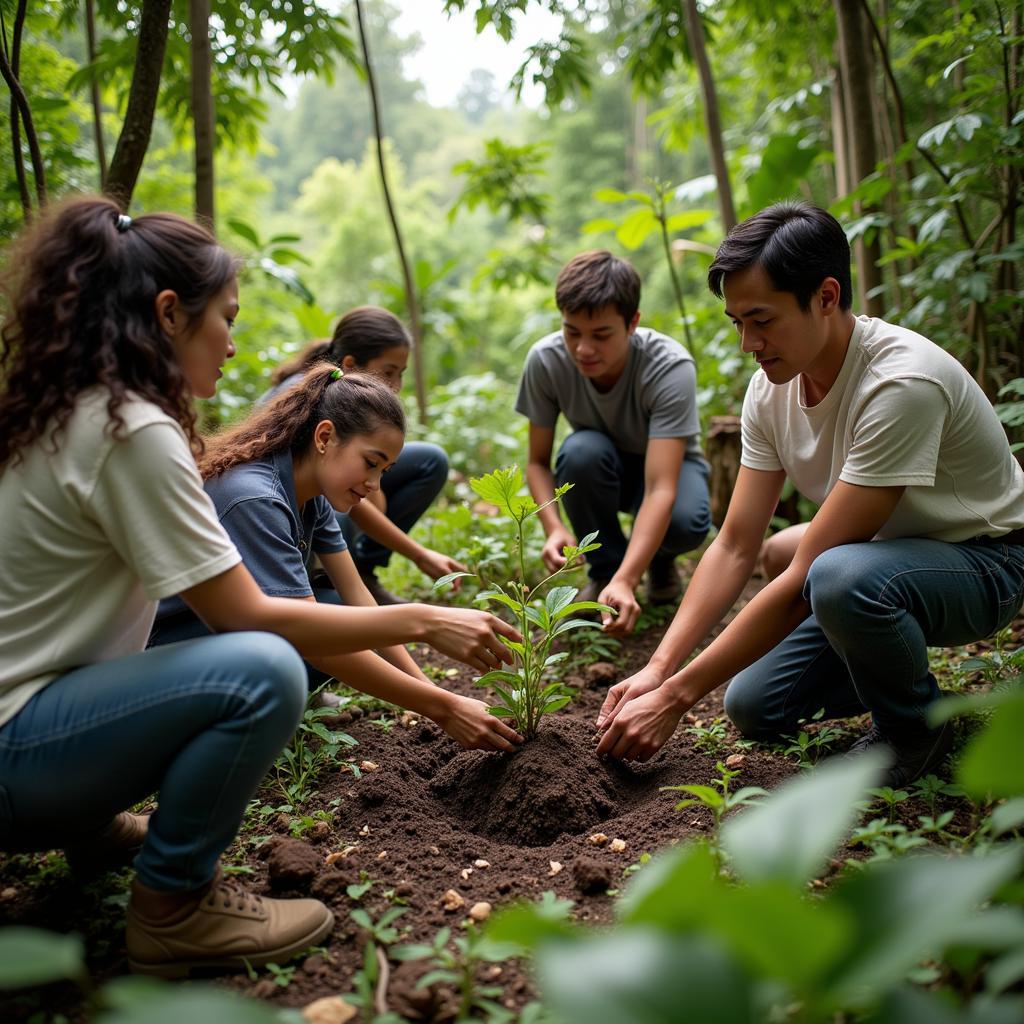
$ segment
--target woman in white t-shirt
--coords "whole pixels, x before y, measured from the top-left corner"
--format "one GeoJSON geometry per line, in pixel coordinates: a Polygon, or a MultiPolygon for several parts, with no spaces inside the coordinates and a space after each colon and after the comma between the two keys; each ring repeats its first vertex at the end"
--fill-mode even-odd
{"type": "MultiPolygon", "coordinates": [[[[247,801],[300,720],[306,697],[306,671],[292,644],[319,655],[345,654],[409,640],[408,608],[353,608],[266,597],[254,581],[218,522],[195,465],[197,437],[192,398],[213,396],[223,363],[235,353],[230,331],[238,309],[236,262],[205,230],[173,215],[151,214],[132,220],[107,199],[79,199],[50,212],[9,252],[0,359],[0,824],[0,850],[62,847],[82,863],[139,847],[125,933],[130,967],[171,977],[197,966],[244,966],[279,961],[327,937],[333,925],[332,913],[316,900],[273,900],[252,896],[220,877],[218,858],[237,832],[247,801]],[[220,635],[143,652],[157,600],[178,593],[220,635]],[[158,791],[159,808],[149,820],[123,810],[158,791]]],[[[510,659],[497,634],[519,638],[512,628],[480,611],[423,607],[418,637],[484,671],[510,659]]]]}

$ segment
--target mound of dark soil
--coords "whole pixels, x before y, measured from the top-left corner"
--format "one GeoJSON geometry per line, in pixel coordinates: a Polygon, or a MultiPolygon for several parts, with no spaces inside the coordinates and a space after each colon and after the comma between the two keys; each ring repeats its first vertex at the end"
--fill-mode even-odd
{"type": "Polygon", "coordinates": [[[633,772],[619,763],[594,758],[593,724],[561,715],[545,720],[538,735],[513,754],[461,753],[450,761],[435,778],[431,788],[469,831],[517,846],[546,846],[562,835],[581,835],[618,814],[623,803],[635,798],[639,781],[633,772]]]}

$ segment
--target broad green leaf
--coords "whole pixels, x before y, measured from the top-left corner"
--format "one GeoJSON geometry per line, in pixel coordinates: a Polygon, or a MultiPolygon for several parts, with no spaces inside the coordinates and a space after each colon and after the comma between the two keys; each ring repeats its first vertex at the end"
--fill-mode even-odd
{"type": "Polygon", "coordinates": [[[855,758],[827,761],[810,773],[783,784],[763,803],[731,818],[723,825],[721,839],[723,847],[729,854],[735,871],[747,881],[771,878],[784,879],[801,886],[819,872],[832,852],[856,819],[855,802],[863,797],[882,770],[885,757],[866,754],[855,758]]]}
{"type": "Polygon", "coordinates": [[[557,614],[568,605],[578,592],[578,588],[570,586],[559,586],[551,589],[545,599],[545,605],[549,613],[556,620],[561,617],[557,614]]]}
{"type": "Polygon", "coordinates": [[[535,950],[541,942],[554,938],[564,938],[582,934],[581,928],[568,918],[574,901],[557,899],[553,893],[546,893],[542,900],[532,903],[520,903],[499,911],[488,921],[484,934],[489,942],[514,945],[518,950],[535,950]]]}
{"type": "Polygon", "coordinates": [[[670,233],[704,225],[714,216],[711,210],[692,210],[671,215],[666,220],[666,228],[670,233]]]}
{"type": "Polygon", "coordinates": [[[14,926],[0,929],[0,991],[45,984],[54,981],[85,977],[84,945],[77,936],[58,934],[30,927],[14,926]]]}
{"type": "Polygon", "coordinates": [[[477,594],[474,600],[479,603],[493,601],[507,607],[518,615],[521,607],[520,603],[504,593],[496,590],[490,590],[477,594]]]}
{"type": "Polygon", "coordinates": [[[992,827],[997,836],[1024,826],[1024,797],[1018,797],[996,807],[991,814],[992,827]]]}
{"type": "Polygon", "coordinates": [[[227,223],[229,228],[237,235],[257,248],[261,248],[262,244],[260,239],[254,228],[246,222],[236,219],[228,219],[227,223]]]}
{"type": "MultiPolygon", "coordinates": [[[[552,637],[556,637],[568,631],[580,628],[595,628],[596,625],[594,621],[587,619],[571,619],[562,621],[552,630],[552,637]]],[[[606,609],[606,606],[601,607],[606,609]]]]}
{"type": "Polygon", "coordinates": [[[1024,946],[1005,954],[989,965],[986,975],[986,989],[992,993],[1001,993],[1024,979],[1024,946]]]}
{"type": "Polygon", "coordinates": [[[1000,951],[1017,947],[1024,948],[1024,909],[1018,906],[995,905],[976,912],[958,923],[947,938],[947,945],[987,951],[1000,951]]]}
{"type": "Polygon", "coordinates": [[[476,573],[464,572],[459,571],[446,574],[438,578],[434,583],[431,589],[435,591],[442,589],[457,579],[465,577],[475,577],[476,573]]]}
{"type": "Polygon", "coordinates": [[[612,613],[615,611],[611,606],[594,601],[585,601],[581,602],[575,602],[562,608],[556,616],[554,616],[554,621],[558,621],[570,615],[585,611],[600,611],[612,613]]]}
{"type": "Polygon", "coordinates": [[[761,209],[780,199],[788,197],[797,190],[796,186],[806,177],[819,152],[818,146],[804,146],[800,137],[789,134],[780,134],[771,137],[762,152],[759,169],[748,179],[747,184],[750,205],[754,209],[761,209]]]}
{"type": "Polygon", "coordinates": [[[1021,736],[1024,732],[1024,690],[1010,691],[994,711],[991,720],[982,732],[971,741],[957,766],[957,780],[969,794],[977,798],[992,797],[1012,797],[1024,795],[1024,759],[1020,755],[1021,736]]]}
{"type": "Polygon", "coordinates": [[[638,249],[643,243],[651,232],[658,228],[658,222],[653,212],[648,208],[640,208],[632,211],[625,217],[616,234],[617,238],[625,248],[632,251],[638,249]]]}
{"type": "Polygon", "coordinates": [[[488,713],[496,717],[518,718],[518,713],[513,709],[499,705],[493,705],[488,707],[488,713]]]}
{"type": "Polygon", "coordinates": [[[597,218],[588,221],[583,224],[581,229],[584,234],[598,233],[616,230],[618,226],[617,222],[608,218],[597,218]]]}
{"type": "MultiPolygon", "coordinates": [[[[723,797],[720,791],[709,786],[697,784],[682,785],[661,787],[662,791],[676,791],[690,794],[698,801],[710,807],[720,807],[723,802],[723,797]]],[[[692,801],[681,805],[677,805],[677,809],[681,806],[689,806],[692,801]]]]}
{"type": "Polygon", "coordinates": [[[567,705],[572,700],[572,696],[563,696],[550,699],[543,706],[543,714],[552,713],[567,705]]]}
{"type": "Polygon", "coordinates": [[[506,670],[491,670],[476,680],[477,685],[483,685],[492,686],[498,683],[510,685],[517,688],[521,687],[523,680],[519,674],[506,670]]]}
{"type": "Polygon", "coordinates": [[[615,189],[609,188],[597,189],[592,196],[597,200],[602,202],[615,203],[626,201],[628,197],[625,193],[615,189]]]}
{"type": "Polygon", "coordinates": [[[184,1021],[203,1022],[215,1021],[219,1024],[277,1024],[278,1017],[275,1011],[253,1000],[219,990],[211,986],[169,987],[164,993],[102,1015],[102,1024],[180,1024],[184,1021]]]}
{"type": "Polygon", "coordinates": [[[705,936],[676,937],[649,930],[632,929],[609,935],[597,935],[576,943],[558,939],[543,943],[536,958],[538,977],[546,1002],[561,1020],[590,1024],[702,1024],[752,1024],[756,1020],[752,982],[720,944],[705,936]]]}
{"type": "Polygon", "coordinates": [[[1023,851],[1018,848],[1008,848],[984,856],[954,857],[922,854],[891,862],[877,862],[836,888],[826,902],[846,909],[855,923],[855,935],[846,956],[839,962],[828,987],[828,998],[832,1006],[850,1009],[870,1005],[882,993],[903,978],[912,967],[927,956],[937,955],[954,939],[963,920],[976,912],[979,906],[1019,871],[1023,851]]]}

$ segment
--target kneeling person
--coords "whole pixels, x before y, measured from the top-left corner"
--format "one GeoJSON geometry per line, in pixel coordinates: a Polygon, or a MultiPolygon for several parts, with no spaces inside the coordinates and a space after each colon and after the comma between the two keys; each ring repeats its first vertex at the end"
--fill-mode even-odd
{"type": "Polygon", "coordinates": [[[927,647],[957,645],[984,638],[1008,624],[1024,601],[1024,477],[991,404],[971,376],[952,356],[919,334],[884,321],[851,313],[850,251],[843,228],[826,211],[798,202],[769,208],[729,232],[709,270],[709,283],[760,369],[749,382],[742,415],[743,447],[739,476],[723,527],[701,561],[669,631],[645,668],[611,689],[597,724],[605,731],[597,752],[646,761],[672,735],[683,712],[730,678],[725,710],[744,735],[768,741],[790,733],[822,708],[829,719],[871,712],[873,724],[856,749],[885,744],[894,755],[886,784],[900,786],[941,765],[951,748],[950,726],[931,728],[926,712],[940,694],[928,661],[927,647]],[[821,509],[772,571],[778,573],[707,649],[681,670],[676,670],[736,601],[751,573],[786,477],[821,509]]]}
{"type": "MultiPolygon", "coordinates": [[[[601,547],[588,556],[589,583],[580,598],[600,601],[618,610],[617,618],[605,617],[605,630],[622,635],[632,631],[640,610],[633,592],[647,570],[649,600],[665,603],[677,599],[680,589],[674,558],[701,545],[709,528],[708,468],[699,446],[700,428],[696,405],[696,370],[692,356],[675,340],[639,325],[640,279],[632,265],[604,250],[580,254],[564,267],[556,281],[556,301],[562,316],[562,329],[538,341],[528,355],[515,408],[530,420],[527,477],[531,493],[540,505],[553,499],[555,484],[574,483],[562,501],[577,538],[596,530],[601,547]],[[554,474],[551,469],[555,425],[561,413],[573,428],[558,452],[554,474]],[[628,542],[617,518],[621,510],[636,516],[628,542]]],[[[552,572],[564,563],[563,547],[576,543],[554,504],[539,514],[547,537],[542,558],[552,572]]]]}

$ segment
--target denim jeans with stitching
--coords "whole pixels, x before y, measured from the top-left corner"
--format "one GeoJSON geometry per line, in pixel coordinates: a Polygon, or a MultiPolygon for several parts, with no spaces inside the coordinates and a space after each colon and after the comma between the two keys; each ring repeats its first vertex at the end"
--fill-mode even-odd
{"type": "MultiPolygon", "coordinates": [[[[435,444],[424,442],[407,442],[395,463],[381,478],[381,488],[386,498],[386,516],[403,532],[408,533],[441,491],[447,479],[449,462],[445,451],[435,444]]],[[[391,556],[391,551],[362,532],[346,513],[338,513],[338,521],[349,547],[355,565],[361,573],[366,574],[387,565],[391,556]]]]}
{"type": "Polygon", "coordinates": [[[247,805],[276,756],[290,740],[301,717],[308,692],[303,662],[289,643],[272,634],[248,632],[220,635],[174,644],[70,671],[49,684],[0,728],[0,849],[43,849],[66,846],[101,829],[117,813],[157,792],[158,808],[151,818],[148,836],[134,863],[140,882],[162,891],[193,891],[212,879],[219,856],[235,837],[247,805]]]}
{"type": "MultiPolygon", "coordinates": [[[[622,563],[629,543],[618,521],[618,512],[637,513],[644,496],[644,455],[620,451],[609,436],[597,430],[576,430],[567,436],[556,457],[555,476],[557,484],[571,483],[575,486],[563,496],[562,503],[578,540],[596,529],[601,547],[587,556],[589,577],[599,581],[610,580],[622,563]]],[[[708,486],[709,467],[701,456],[693,455],[684,459],[679,475],[675,502],[666,533],[652,562],[673,560],[677,555],[696,549],[703,541],[710,527],[710,508],[708,486]]]]}
{"type": "Polygon", "coordinates": [[[765,741],[797,733],[800,720],[808,720],[823,708],[825,718],[841,718],[871,712],[876,725],[888,736],[922,729],[927,708],[940,694],[929,665],[927,647],[959,645],[988,637],[1009,623],[1024,602],[1024,546],[985,541],[953,543],[913,538],[842,545],[823,552],[811,565],[803,592],[813,613],[777,647],[732,679],[725,696],[725,710],[741,733],[765,741]]]}

